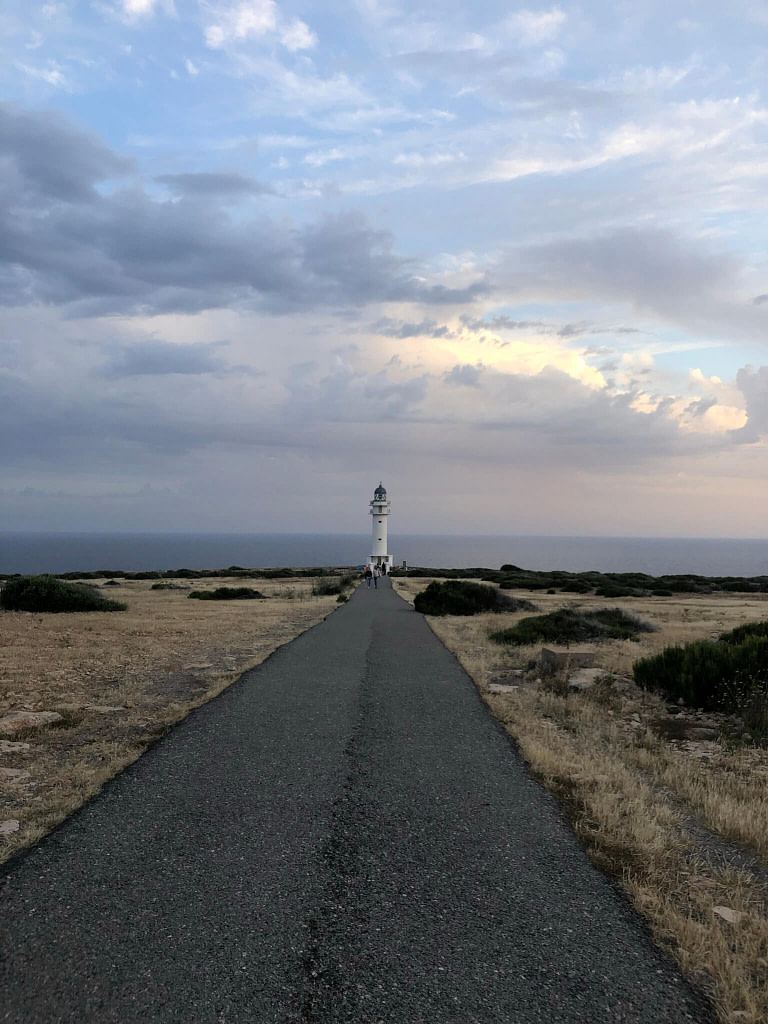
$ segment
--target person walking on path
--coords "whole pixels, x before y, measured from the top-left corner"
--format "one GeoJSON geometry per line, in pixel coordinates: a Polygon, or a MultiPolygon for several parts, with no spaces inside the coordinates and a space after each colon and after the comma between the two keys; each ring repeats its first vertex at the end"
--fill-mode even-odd
{"type": "Polygon", "coordinates": [[[378,589],[378,581],[380,577],[380,570],[378,565],[376,565],[373,570],[374,589],[378,589]]]}
{"type": "Polygon", "coordinates": [[[370,589],[373,576],[372,570],[370,566],[366,566],[365,575],[367,586],[370,589]]]}

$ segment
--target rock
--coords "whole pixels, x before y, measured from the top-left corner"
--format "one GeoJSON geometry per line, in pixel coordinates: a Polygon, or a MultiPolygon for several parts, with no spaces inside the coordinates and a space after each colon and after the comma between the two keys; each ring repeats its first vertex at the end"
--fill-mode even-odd
{"type": "Polygon", "coordinates": [[[0,822],[0,835],[8,835],[19,831],[20,823],[18,819],[8,819],[0,822]]]}
{"type": "Polygon", "coordinates": [[[588,668],[594,666],[595,650],[574,647],[556,651],[548,648],[542,648],[540,658],[541,669],[545,673],[552,673],[564,668],[588,668]]]}
{"type": "Polygon", "coordinates": [[[11,713],[0,718],[0,734],[11,735],[26,729],[45,726],[61,720],[63,716],[56,712],[48,711],[40,712],[20,711],[11,713]]]}
{"type": "Polygon", "coordinates": [[[522,670],[518,669],[509,669],[506,675],[493,676],[489,680],[489,685],[495,684],[504,685],[511,685],[515,682],[522,680],[524,674],[522,670]]]}
{"type": "Polygon", "coordinates": [[[718,729],[707,727],[695,727],[687,730],[687,737],[691,740],[715,740],[718,734],[718,729]]]}
{"type": "Polygon", "coordinates": [[[0,753],[9,753],[24,752],[31,749],[31,744],[24,742],[15,742],[7,740],[0,740],[0,753]]]}
{"type": "Polygon", "coordinates": [[[30,777],[30,772],[25,770],[5,767],[0,767],[0,782],[18,783],[24,781],[30,777]]]}
{"type": "Polygon", "coordinates": [[[602,669],[586,667],[579,669],[569,676],[568,685],[569,690],[577,692],[581,692],[593,686],[598,678],[606,674],[602,669]]]}
{"type": "Polygon", "coordinates": [[[713,909],[713,913],[731,925],[737,925],[745,918],[745,914],[728,907],[722,906],[715,906],[713,909]]]}
{"type": "Polygon", "coordinates": [[[118,712],[126,709],[124,706],[108,706],[92,705],[88,704],[83,706],[83,710],[98,713],[105,713],[118,712]]]}

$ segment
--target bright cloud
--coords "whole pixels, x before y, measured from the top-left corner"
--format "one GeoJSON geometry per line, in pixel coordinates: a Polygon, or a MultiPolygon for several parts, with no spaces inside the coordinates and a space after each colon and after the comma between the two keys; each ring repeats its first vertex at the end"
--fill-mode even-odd
{"type": "Polygon", "coordinates": [[[566,13],[558,7],[554,7],[547,11],[533,11],[525,9],[516,12],[508,17],[505,24],[512,40],[523,46],[531,46],[551,41],[559,34],[566,21],[566,13]]]}
{"type": "Polygon", "coordinates": [[[282,44],[291,52],[310,48],[316,44],[316,36],[304,22],[296,17],[288,22],[283,20],[275,0],[242,0],[229,6],[221,6],[205,3],[202,8],[206,15],[205,38],[207,46],[213,49],[219,49],[231,44],[277,34],[282,44]]]}

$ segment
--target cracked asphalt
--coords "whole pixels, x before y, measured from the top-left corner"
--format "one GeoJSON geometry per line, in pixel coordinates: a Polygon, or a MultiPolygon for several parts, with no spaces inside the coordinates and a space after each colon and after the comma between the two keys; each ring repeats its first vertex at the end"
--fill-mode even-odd
{"type": "Polygon", "coordinates": [[[351,601],[191,715],[37,847],[0,870],[0,1020],[17,1024],[179,1022],[186,1024],[301,1024],[572,1024],[676,1024],[711,1021],[710,1012],[651,942],[630,905],[586,859],[553,800],[530,776],[520,756],[481,702],[470,680],[417,613],[384,582],[377,591],[358,588],[351,601]]]}

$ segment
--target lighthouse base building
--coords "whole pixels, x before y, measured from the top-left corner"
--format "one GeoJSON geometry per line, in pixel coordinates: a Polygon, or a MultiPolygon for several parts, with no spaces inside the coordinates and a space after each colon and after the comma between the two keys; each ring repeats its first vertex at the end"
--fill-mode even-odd
{"type": "Polygon", "coordinates": [[[370,503],[370,514],[372,518],[372,536],[371,553],[368,563],[373,569],[377,565],[381,571],[388,574],[393,564],[392,556],[388,552],[387,523],[391,508],[391,503],[387,498],[387,494],[381,482],[374,492],[374,498],[370,503]]]}

